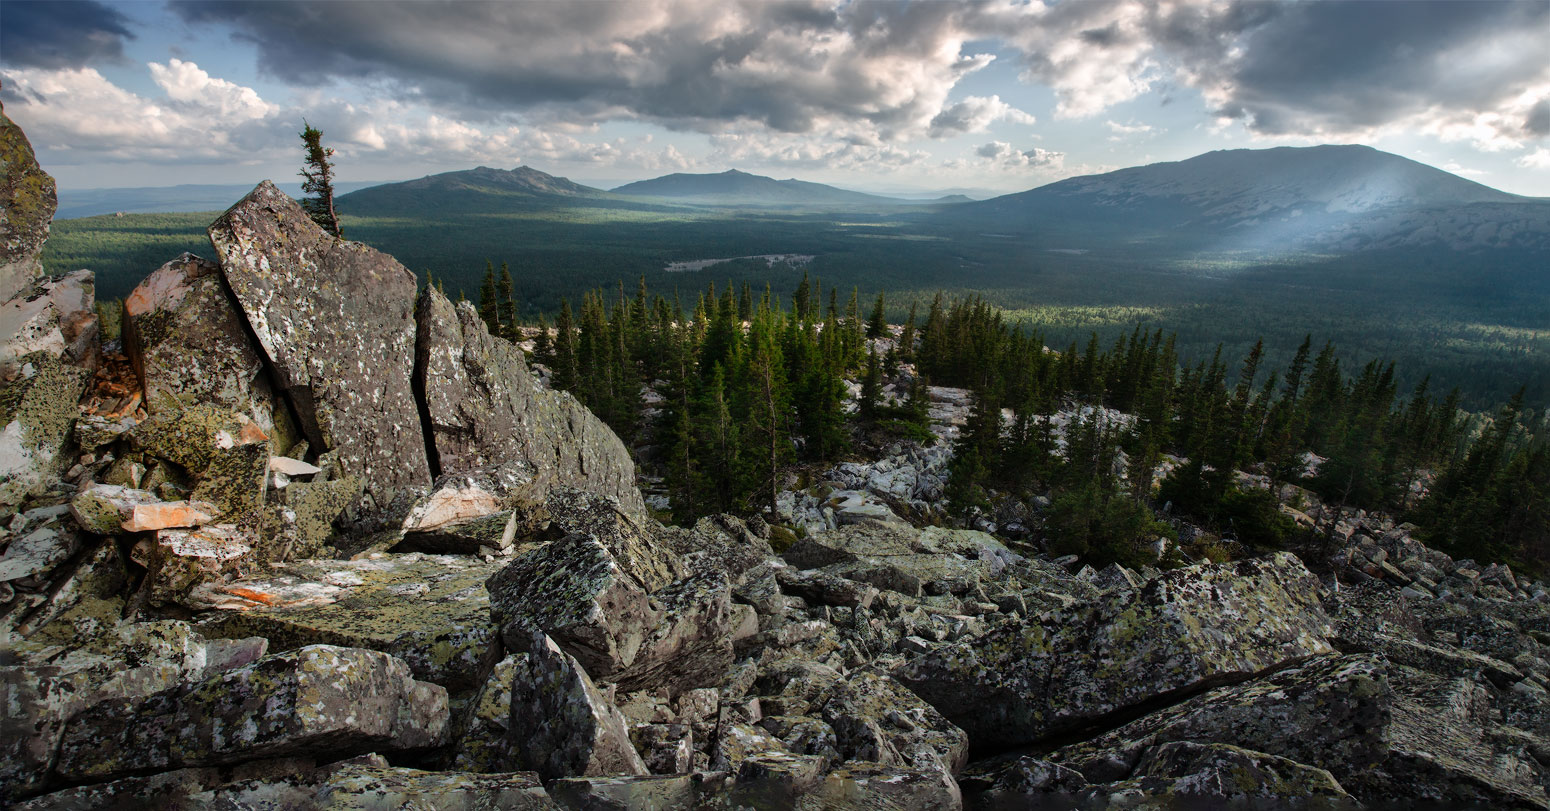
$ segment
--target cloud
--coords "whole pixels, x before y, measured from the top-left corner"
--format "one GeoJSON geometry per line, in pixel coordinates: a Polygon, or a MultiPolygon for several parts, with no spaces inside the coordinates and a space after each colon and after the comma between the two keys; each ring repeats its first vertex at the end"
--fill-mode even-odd
{"type": "Polygon", "coordinates": [[[1035,117],[1002,101],[998,95],[988,97],[970,96],[938,113],[929,124],[929,136],[935,138],[941,138],[959,134],[983,132],[992,123],[1003,120],[1030,126],[1037,122],[1035,117]]]}
{"type": "Polygon", "coordinates": [[[123,41],[134,37],[129,28],[129,20],[120,12],[94,0],[6,0],[0,11],[0,63],[16,67],[74,68],[96,63],[123,61],[123,41]]]}
{"type": "Polygon", "coordinates": [[[1550,148],[1539,147],[1532,153],[1519,157],[1515,162],[1517,166],[1532,169],[1550,170],[1550,148]]]}
{"type": "Polygon", "coordinates": [[[1002,141],[993,141],[982,145],[974,150],[975,155],[989,163],[1007,169],[1046,169],[1057,170],[1063,166],[1066,154],[1037,147],[1026,150],[1019,150],[1002,141]]]}
{"type": "Polygon", "coordinates": [[[844,3],[695,0],[565,3],[506,3],[334,2],[303,5],[259,0],[252,2],[174,2],[171,9],[190,23],[227,26],[258,48],[263,69],[290,83],[315,86],[334,78],[369,80],[389,88],[402,100],[426,104],[465,120],[511,110],[578,121],[643,119],[674,128],[713,133],[755,124],[776,132],[809,133],[841,126],[864,129],[879,140],[901,140],[926,131],[947,106],[948,94],[961,78],[991,63],[993,56],[962,52],[968,32],[952,21],[963,12],[953,4],[844,3]]]}
{"type": "Polygon", "coordinates": [[[930,158],[929,153],[886,143],[870,142],[861,138],[839,138],[745,131],[734,133],[723,133],[710,136],[712,151],[706,162],[712,165],[758,167],[776,170],[813,170],[817,169],[858,170],[873,173],[887,172],[922,164],[930,158]]]}

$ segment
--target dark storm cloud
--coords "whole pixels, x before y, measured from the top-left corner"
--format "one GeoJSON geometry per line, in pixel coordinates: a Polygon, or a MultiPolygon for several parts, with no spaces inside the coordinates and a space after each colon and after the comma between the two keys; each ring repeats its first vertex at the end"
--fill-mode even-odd
{"type": "Polygon", "coordinates": [[[12,67],[73,68],[101,62],[123,60],[123,40],[133,38],[127,18],[117,11],[93,0],[6,0],[0,3],[0,61],[12,67]]]}
{"type": "MultiPolygon", "coordinates": [[[[1244,17],[1250,24],[1239,42],[1242,56],[1195,64],[1199,74],[1225,91],[1224,115],[1247,117],[1255,130],[1269,134],[1300,133],[1312,128],[1348,130],[1380,125],[1428,109],[1483,112],[1545,77],[1547,39],[1537,48],[1514,47],[1513,40],[1537,32],[1549,35],[1550,3],[1426,0],[1422,2],[1314,2],[1280,6],[1260,20],[1244,17]]],[[[1176,43],[1181,35],[1208,43],[1219,38],[1176,26],[1162,30],[1165,42],[1176,43]]],[[[1213,53],[1214,47],[1184,52],[1187,59],[1213,53]]]]}
{"type": "Polygon", "coordinates": [[[780,131],[805,132],[832,118],[861,121],[879,129],[921,127],[938,112],[959,77],[989,61],[958,55],[957,27],[943,23],[959,11],[953,4],[852,3],[838,8],[825,2],[719,2],[715,0],[536,3],[365,3],[345,1],[300,5],[278,2],[174,2],[171,8],[188,22],[222,24],[258,46],[263,69],[296,84],[319,84],[333,77],[384,79],[404,96],[457,110],[464,118],[519,107],[559,105],[578,117],[643,117],[679,126],[713,129],[729,121],[753,120],[780,131]]]}
{"type": "Polygon", "coordinates": [[[1544,43],[1550,40],[1550,4],[1539,0],[1395,0],[1391,2],[1276,2],[1135,0],[924,2],[662,0],[522,3],[329,2],[297,4],[275,0],[208,2],[176,1],[171,8],[189,22],[222,25],[257,45],[264,69],[294,84],[322,84],[333,78],[372,79],[404,98],[448,109],[468,120],[520,109],[549,110],[571,119],[645,118],[672,126],[714,131],[736,122],[756,122],[778,131],[801,133],[848,124],[881,138],[952,134],[951,93],[959,80],[991,59],[962,52],[967,42],[995,42],[1024,66],[1026,79],[1054,88],[1063,117],[1086,117],[1160,86],[1189,85],[1201,90],[1217,112],[1266,135],[1353,132],[1418,115],[1461,116],[1496,113],[1512,118],[1516,136],[1539,132],[1544,120],[1520,96],[1550,82],[1544,43]]]}

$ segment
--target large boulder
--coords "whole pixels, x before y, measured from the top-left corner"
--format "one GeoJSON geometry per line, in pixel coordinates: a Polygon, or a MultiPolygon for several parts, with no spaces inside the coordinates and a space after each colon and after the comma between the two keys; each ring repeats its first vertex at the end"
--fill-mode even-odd
{"type": "Polygon", "coordinates": [[[416,281],[413,274],[392,258],[362,244],[336,239],[314,223],[295,201],[266,180],[208,227],[224,277],[313,450],[334,453],[341,473],[361,475],[372,498],[384,505],[398,486],[429,483],[430,469],[418,410],[411,385],[414,366],[416,281]]]}
{"type": "Polygon", "coordinates": [[[196,403],[216,405],[245,415],[271,437],[272,452],[283,455],[297,439],[285,406],[272,392],[264,367],[264,359],[247,334],[246,323],[226,292],[218,264],[186,253],[160,267],[137,286],[124,302],[123,334],[125,350],[138,373],[148,411],[177,410],[196,403]]]}
{"type": "Polygon", "coordinates": [[[1333,632],[1320,602],[1318,582],[1295,557],[1284,553],[1265,558],[1221,565],[1200,565],[1170,572],[1146,582],[1140,589],[1115,589],[1088,603],[1042,614],[1036,622],[1003,627],[981,639],[929,650],[900,668],[893,674],[967,732],[976,746],[1022,745],[1169,697],[1249,677],[1334,650],[1325,638],[1333,632]]]}
{"type": "Polygon", "coordinates": [[[617,499],[624,511],[639,518],[647,514],[636,483],[634,465],[626,448],[613,431],[568,393],[544,389],[529,371],[519,348],[491,335],[471,304],[454,305],[433,287],[427,286],[420,295],[416,311],[419,329],[416,347],[415,382],[423,393],[434,465],[443,473],[522,463],[533,471],[530,499],[540,501],[552,486],[565,485],[617,499]]]}
{"type": "Polygon", "coordinates": [[[0,301],[7,300],[22,290],[43,271],[39,256],[48,235],[50,223],[57,206],[55,182],[38,164],[30,144],[22,130],[0,110],[0,301]]]}
{"type": "Polygon", "coordinates": [[[62,779],[75,782],[100,781],[142,772],[242,762],[267,757],[318,755],[345,756],[369,752],[426,749],[444,743],[448,720],[447,695],[441,687],[413,680],[407,664],[386,654],[366,650],[317,645],[266,657],[240,668],[143,698],[105,700],[78,714],[65,729],[55,769],[62,779]]]}

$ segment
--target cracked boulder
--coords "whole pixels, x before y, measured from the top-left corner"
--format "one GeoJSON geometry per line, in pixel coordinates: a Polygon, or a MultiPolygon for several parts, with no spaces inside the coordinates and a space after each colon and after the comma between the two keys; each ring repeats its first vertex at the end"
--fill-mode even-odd
{"type": "Polygon", "coordinates": [[[176,464],[191,477],[193,485],[189,498],[214,504],[224,516],[234,518],[254,511],[264,504],[269,455],[268,436],[259,425],[241,413],[210,404],[199,404],[178,410],[165,410],[152,415],[129,432],[132,443],[143,452],[176,464]]]}
{"type": "Polygon", "coordinates": [[[968,733],[975,745],[989,747],[1026,744],[1156,701],[1221,684],[1234,682],[1334,650],[1325,638],[1333,632],[1320,602],[1318,582],[1294,556],[1283,554],[1230,564],[1194,566],[1159,575],[1139,589],[1115,589],[1092,601],[1041,615],[1038,620],[997,630],[980,639],[932,649],[895,670],[894,675],[968,733]]]}
{"type": "Polygon", "coordinates": [[[491,335],[471,304],[455,305],[430,286],[421,291],[417,307],[416,384],[423,392],[430,440],[439,470],[446,473],[519,463],[533,471],[528,498],[540,502],[552,486],[564,485],[616,499],[622,509],[639,519],[647,514],[635,480],[635,468],[627,449],[612,430],[568,393],[544,389],[528,369],[520,348],[491,335]]]}
{"type": "Polygon", "coordinates": [[[43,271],[39,257],[49,232],[49,227],[57,205],[55,182],[38,164],[31,146],[21,128],[8,118],[0,107],[0,209],[5,213],[0,219],[0,301],[9,299],[28,285],[43,271]]]}
{"type": "Polygon", "coordinates": [[[429,483],[430,474],[420,416],[410,384],[414,363],[416,278],[393,258],[364,245],[335,238],[313,223],[299,205],[266,180],[214,222],[207,231],[219,257],[222,273],[313,450],[336,454],[340,474],[361,476],[377,504],[386,504],[397,487],[429,483]]]}
{"type": "Polygon", "coordinates": [[[267,757],[327,755],[333,757],[376,751],[420,750],[440,745],[446,736],[448,717],[446,693],[441,687],[413,680],[408,665],[386,654],[366,650],[316,645],[269,656],[210,678],[137,699],[109,699],[84,710],[69,722],[64,733],[55,770],[62,779],[74,782],[98,782],[136,773],[242,762],[267,757]]]}
{"type": "Polygon", "coordinates": [[[1090,782],[1105,783],[1135,777],[1151,749],[1170,743],[1223,744],[1250,749],[1328,771],[1344,790],[1366,804],[1419,803],[1448,807],[1532,808],[1550,807],[1544,788],[1545,770],[1508,736],[1499,735],[1492,720],[1488,689],[1470,680],[1442,677],[1365,656],[1323,656],[1259,680],[1214,690],[1056,752],[1050,758],[1080,771],[1090,782]]]}
{"type": "Polygon", "coordinates": [[[147,411],[176,410],[201,402],[244,414],[270,436],[273,453],[281,454],[300,439],[284,405],[274,394],[264,371],[264,358],[248,336],[246,323],[227,294],[217,264],[186,252],[149,275],[124,301],[123,333],[125,350],[140,378],[147,411]]]}

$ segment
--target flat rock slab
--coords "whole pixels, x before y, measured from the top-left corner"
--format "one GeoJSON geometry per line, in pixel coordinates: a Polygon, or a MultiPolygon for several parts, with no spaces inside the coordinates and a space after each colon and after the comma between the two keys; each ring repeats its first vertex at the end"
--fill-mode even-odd
{"type": "Polygon", "coordinates": [[[55,771],[64,779],[81,782],[100,781],[141,772],[232,763],[271,757],[315,755],[344,756],[368,752],[422,749],[441,744],[447,732],[448,714],[445,689],[414,680],[404,662],[376,651],[316,645],[265,657],[253,663],[192,684],[138,699],[109,699],[81,712],[66,727],[55,771]]]}
{"type": "Polygon", "coordinates": [[[416,350],[416,381],[423,389],[430,435],[440,472],[446,473],[511,464],[527,464],[534,473],[529,498],[540,501],[552,486],[565,485],[616,499],[625,512],[642,519],[647,514],[635,480],[635,467],[627,449],[611,429],[569,394],[543,389],[528,369],[519,348],[490,334],[471,304],[455,305],[430,286],[420,294],[417,310],[419,332],[416,350]]]}
{"type": "Polygon", "coordinates": [[[516,767],[534,770],[546,780],[577,776],[644,775],[649,772],[631,742],[622,713],[596,687],[580,664],[539,631],[529,630],[518,642],[522,648],[513,661],[509,734],[516,767]]]}
{"type": "Polygon", "coordinates": [[[497,634],[484,581],[502,567],[469,557],[406,554],[351,561],[319,560],[290,561],[264,575],[196,589],[187,602],[193,607],[218,609],[205,615],[200,627],[206,635],[220,637],[265,636],[278,650],[320,643],[366,648],[393,654],[408,663],[416,678],[458,691],[481,685],[497,634]]]}
{"type": "Polygon", "coordinates": [[[1003,628],[975,641],[935,648],[897,669],[893,674],[967,732],[977,747],[1026,744],[1180,692],[1243,680],[1262,672],[1334,651],[1326,639],[1333,631],[1320,601],[1318,581],[1293,555],[1282,554],[1230,564],[1189,566],[1147,581],[1141,588],[1111,590],[1088,602],[1048,612],[1022,625],[1003,628]]]}
{"type": "Polygon", "coordinates": [[[222,272],[314,451],[336,453],[342,473],[362,475],[369,493],[383,505],[393,489],[404,485],[429,483],[430,472],[420,418],[410,383],[414,368],[416,279],[413,274],[391,257],[361,244],[339,240],[315,225],[295,201],[266,181],[209,226],[210,239],[220,257],[222,272]]]}

